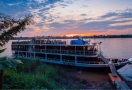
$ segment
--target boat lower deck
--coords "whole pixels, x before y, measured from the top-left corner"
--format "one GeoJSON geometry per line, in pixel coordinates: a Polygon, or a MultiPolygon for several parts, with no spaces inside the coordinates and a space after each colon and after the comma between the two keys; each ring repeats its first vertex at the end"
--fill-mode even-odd
{"type": "MultiPolygon", "coordinates": [[[[73,59],[75,60],[70,59],[72,60],[66,59],[61,59],[57,58],[59,59],[55,58],[57,59],[53,58],[49,57],[51,58],[40,58],[41,61],[46,63],[55,64],[63,65],[74,66],[80,67],[91,68],[97,68],[95,69],[99,68],[103,70],[103,69],[106,70],[104,69],[111,70],[109,68],[109,64],[105,64],[105,63],[101,61],[99,63],[99,61],[96,57],[96,61],[95,62],[93,58],[92,57],[90,62],[90,59],[88,59],[84,61],[83,59],[81,60],[77,60],[73,59]]],[[[116,65],[115,63],[116,69],[118,69],[124,66],[125,64],[120,65],[116,65]]],[[[18,56],[18,58],[23,58],[34,59],[36,58],[26,57],[18,56]]]]}

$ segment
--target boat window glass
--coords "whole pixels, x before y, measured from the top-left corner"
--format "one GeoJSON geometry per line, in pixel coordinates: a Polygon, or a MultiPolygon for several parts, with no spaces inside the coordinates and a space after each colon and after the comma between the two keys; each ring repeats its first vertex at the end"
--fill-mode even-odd
{"type": "Polygon", "coordinates": [[[88,50],[93,50],[93,46],[88,46],[88,50]]]}

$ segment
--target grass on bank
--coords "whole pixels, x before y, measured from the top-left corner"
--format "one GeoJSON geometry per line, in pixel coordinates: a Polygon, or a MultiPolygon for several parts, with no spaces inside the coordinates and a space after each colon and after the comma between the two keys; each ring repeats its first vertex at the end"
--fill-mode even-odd
{"type": "MultiPolygon", "coordinates": [[[[61,75],[59,74],[63,73],[58,69],[57,68],[59,67],[54,67],[46,64],[42,62],[38,59],[34,60],[28,60],[22,59],[20,60],[24,63],[22,64],[20,64],[16,66],[5,70],[4,73],[4,82],[3,89],[47,89],[45,88],[51,89],[55,89],[62,88],[59,82],[60,82],[60,79],[61,75]]],[[[5,58],[1,58],[0,60],[3,60],[7,58],[5,58]]]]}
{"type": "MultiPolygon", "coordinates": [[[[72,67],[66,67],[55,65],[49,65],[40,61],[39,59],[33,60],[24,59],[20,58],[23,64],[20,64],[14,67],[4,70],[4,82],[3,89],[97,89],[95,88],[104,89],[109,89],[109,87],[107,87],[107,83],[105,86],[105,84],[100,86],[100,83],[98,87],[93,87],[96,85],[92,82],[90,82],[85,79],[81,79],[71,75],[70,72],[77,72],[77,69],[72,67]]],[[[5,58],[0,58],[0,61],[5,60],[7,59],[5,58]]]]}

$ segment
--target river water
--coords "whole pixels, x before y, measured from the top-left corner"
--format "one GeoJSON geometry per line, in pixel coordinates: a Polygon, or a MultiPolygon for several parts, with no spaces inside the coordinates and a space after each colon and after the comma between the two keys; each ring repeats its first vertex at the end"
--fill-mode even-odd
{"type": "MultiPolygon", "coordinates": [[[[109,58],[132,58],[132,38],[103,38],[93,39],[94,38],[90,39],[92,43],[93,42],[102,42],[101,49],[105,55],[109,58]]],[[[131,80],[132,82],[132,65],[127,65],[122,68],[117,71],[127,80],[131,80]]],[[[11,51],[11,42],[13,41],[10,41],[10,42],[6,44],[3,48],[7,48],[7,50],[3,53],[0,55],[0,57],[6,56],[10,57],[12,56],[11,51]]],[[[66,39],[67,42],[70,42],[71,39],[66,39]]],[[[88,39],[83,39],[86,40],[90,40],[88,39]]]]}

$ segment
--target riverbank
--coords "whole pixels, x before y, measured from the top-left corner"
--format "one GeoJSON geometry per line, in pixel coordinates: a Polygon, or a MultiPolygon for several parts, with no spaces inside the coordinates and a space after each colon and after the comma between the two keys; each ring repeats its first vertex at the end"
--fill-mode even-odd
{"type": "Polygon", "coordinates": [[[48,65],[39,61],[40,60],[33,60],[35,61],[30,60],[26,60],[22,59],[23,64],[21,64],[15,67],[7,69],[4,72],[4,82],[3,89],[112,89],[112,87],[108,81],[108,75],[100,75],[96,73],[82,71],[81,73],[77,71],[79,70],[75,68],[67,68],[62,66],[54,65],[48,65]],[[102,77],[102,81],[101,79],[102,77]]]}
{"type": "Polygon", "coordinates": [[[84,89],[102,89],[100,90],[105,89],[115,89],[111,84],[111,82],[109,82],[109,78],[108,74],[104,73],[101,73],[97,72],[99,73],[94,72],[82,71],[78,71],[77,69],[73,71],[71,71],[73,72],[69,71],[67,76],[69,77],[69,76],[73,78],[74,82],[68,80],[71,80],[69,79],[64,80],[65,78],[64,79],[63,78],[64,82],[69,82],[69,84],[67,83],[67,86],[71,85],[69,86],[73,89],[77,88],[84,89]]]}

